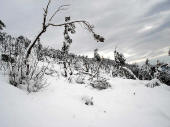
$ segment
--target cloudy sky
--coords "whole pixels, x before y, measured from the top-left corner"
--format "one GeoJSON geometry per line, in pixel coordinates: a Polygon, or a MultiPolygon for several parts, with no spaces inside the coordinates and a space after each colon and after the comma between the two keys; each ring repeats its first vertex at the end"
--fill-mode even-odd
{"type": "MultiPolygon", "coordinates": [[[[72,35],[73,41],[71,48],[71,52],[80,54],[84,54],[92,56],[94,48],[99,48],[99,53],[105,57],[113,59],[113,52],[115,47],[124,54],[129,62],[139,62],[148,58],[154,58],[162,56],[167,56],[168,49],[170,48],[170,0],[53,0],[49,12],[49,16],[59,6],[63,4],[70,4],[69,8],[65,11],[58,13],[52,23],[58,24],[63,22],[65,16],[71,16],[72,20],[77,20],[83,19],[88,21],[95,26],[95,32],[103,35],[106,39],[104,43],[99,43],[94,40],[91,35],[88,31],[84,30],[81,26],[77,25],[76,34],[72,35]]],[[[30,39],[33,40],[37,34],[41,29],[43,12],[43,8],[47,4],[47,0],[1,0],[0,9],[0,18],[7,26],[5,31],[12,35],[16,37],[20,35],[24,35],[30,39]]],[[[57,49],[61,49],[62,44],[63,40],[63,27],[51,28],[42,36],[41,40],[44,45],[52,47],[57,49]]]]}

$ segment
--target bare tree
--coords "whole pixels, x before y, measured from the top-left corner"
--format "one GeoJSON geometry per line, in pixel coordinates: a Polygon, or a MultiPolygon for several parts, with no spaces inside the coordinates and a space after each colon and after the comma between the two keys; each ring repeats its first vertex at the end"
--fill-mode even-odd
{"type": "Polygon", "coordinates": [[[49,19],[49,20],[47,19],[48,15],[48,10],[51,3],[51,0],[49,0],[47,5],[45,9],[43,9],[44,11],[43,18],[42,29],[38,35],[36,36],[35,40],[31,43],[27,49],[26,56],[25,55],[26,60],[27,60],[30,54],[33,47],[36,43],[39,38],[40,38],[43,33],[45,33],[48,27],[55,27],[64,26],[68,24],[71,24],[78,23],[82,24],[85,28],[86,29],[91,33],[92,33],[92,34],[94,38],[95,39],[99,42],[104,42],[104,38],[101,36],[95,33],[93,27],[94,29],[94,26],[89,24],[87,21],[83,20],[79,20],[71,21],[59,24],[57,24],[51,23],[51,22],[57,13],[61,11],[66,9],[67,6],[70,6],[68,5],[63,5],[59,6],[49,19]]]}

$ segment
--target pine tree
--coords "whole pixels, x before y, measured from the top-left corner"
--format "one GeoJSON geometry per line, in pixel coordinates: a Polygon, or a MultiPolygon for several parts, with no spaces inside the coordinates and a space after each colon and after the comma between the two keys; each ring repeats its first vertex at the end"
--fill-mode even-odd
{"type": "Polygon", "coordinates": [[[126,60],[123,54],[122,54],[117,51],[116,52],[116,48],[114,52],[115,61],[117,65],[122,65],[120,66],[125,65],[125,62],[126,60]]]}
{"type": "Polygon", "coordinates": [[[146,65],[149,65],[149,59],[147,58],[145,62],[146,65]]]}
{"type": "Polygon", "coordinates": [[[150,64],[149,59],[146,59],[145,64],[141,66],[141,69],[139,73],[139,78],[142,80],[149,80],[153,79],[154,75],[154,71],[153,73],[154,69],[152,69],[152,65],[150,64]]]}

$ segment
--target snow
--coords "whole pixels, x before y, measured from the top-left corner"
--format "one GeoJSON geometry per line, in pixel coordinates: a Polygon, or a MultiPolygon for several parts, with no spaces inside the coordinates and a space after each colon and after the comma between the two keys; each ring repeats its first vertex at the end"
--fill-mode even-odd
{"type": "Polygon", "coordinates": [[[112,87],[108,89],[104,90],[98,90],[91,87],[86,84],[76,84],[74,83],[70,84],[62,77],[58,78],[54,76],[47,76],[48,86],[38,92],[29,94],[22,90],[10,85],[8,82],[8,76],[4,76],[2,72],[0,75],[0,127],[68,127],[125,127],[170,127],[170,87],[163,84],[159,86],[153,88],[149,88],[145,86],[148,82],[148,81],[131,80],[127,79],[115,78],[109,80],[112,87]],[[92,98],[94,105],[85,105],[82,98],[92,98]]]}

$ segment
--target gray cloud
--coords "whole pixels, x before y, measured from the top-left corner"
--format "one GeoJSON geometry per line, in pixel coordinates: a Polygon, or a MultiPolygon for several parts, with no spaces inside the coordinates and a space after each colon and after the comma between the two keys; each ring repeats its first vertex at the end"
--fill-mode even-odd
{"type": "Polygon", "coordinates": [[[161,1],[155,5],[150,9],[146,15],[147,16],[155,15],[161,12],[170,10],[170,1],[168,0],[163,0],[161,1]]]}

